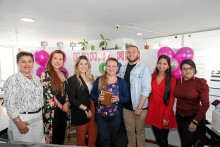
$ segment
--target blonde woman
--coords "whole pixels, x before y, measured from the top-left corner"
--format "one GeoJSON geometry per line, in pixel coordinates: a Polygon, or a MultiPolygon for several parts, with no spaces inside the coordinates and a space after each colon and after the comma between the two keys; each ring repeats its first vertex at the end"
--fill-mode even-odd
{"type": "Polygon", "coordinates": [[[93,77],[90,72],[91,66],[90,62],[86,56],[80,56],[75,63],[74,68],[75,74],[71,77],[68,79],[69,87],[68,93],[69,95],[69,100],[71,104],[71,123],[75,125],[76,125],[77,141],[77,146],[86,146],[86,137],[88,131],[88,146],[95,147],[96,145],[97,131],[97,127],[95,122],[94,117],[95,112],[94,103],[90,98],[90,94],[89,94],[92,88],[94,81],[93,77]]]}

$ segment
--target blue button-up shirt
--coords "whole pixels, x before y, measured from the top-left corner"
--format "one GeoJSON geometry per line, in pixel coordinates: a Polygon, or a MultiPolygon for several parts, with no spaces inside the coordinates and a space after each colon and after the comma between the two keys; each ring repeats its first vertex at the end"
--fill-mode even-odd
{"type": "MultiPolygon", "coordinates": [[[[143,64],[139,62],[138,62],[135,67],[131,70],[130,75],[130,84],[131,98],[133,109],[135,110],[139,104],[141,96],[145,96],[149,97],[149,95],[151,91],[151,74],[148,68],[143,64]]],[[[119,77],[123,78],[124,80],[124,77],[128,63],[124,65],[120,68],[119,77]]],[[[142,107],[145,108],[149,107],[148,106],[148,100],[146,100],[146,101],[142,107]]]]}

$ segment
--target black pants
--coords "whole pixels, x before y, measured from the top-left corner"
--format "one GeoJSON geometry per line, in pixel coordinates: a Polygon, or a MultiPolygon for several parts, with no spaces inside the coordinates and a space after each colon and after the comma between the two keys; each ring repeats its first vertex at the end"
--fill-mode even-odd
{"type": "Polygon", "coordinates": [[[53,129],[52,144],[64,144],[65,136],[65,132],[67,124],[67,120],[66,113],[62,111],[58,108],[55,108],[54,116],[53,125],[53,129]]]}
{"type": "Polygon", "coordinates": [[[176,118],[178,126],[178,131],[180,136],[181,142],[181,147],[189,147],[193,145],[194,146],[201,146],[199,145],[202,138],[203,137],[205,136],[204,132],[205,122],[205,118],[202,119],[197,126],[196,131],[192,132],[188,131],[189,126],[191,122],[192,122],[195,117],[196,116],[190,116],[184,117],[176,113],[176,118]]]}
{"type": "Polygon", "coordinates": [[[156,141],[160,147],[167,147],[168,145],[168,137],[169,129],[160,129],[154,126],[152,126],[152,129],[156,139],[156,141]]]}

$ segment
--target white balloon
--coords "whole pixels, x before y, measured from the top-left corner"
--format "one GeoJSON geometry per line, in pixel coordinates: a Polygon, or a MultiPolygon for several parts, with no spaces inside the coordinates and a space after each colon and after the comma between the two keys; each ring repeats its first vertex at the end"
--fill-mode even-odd
{"type": "Polygon", "coordinates": [[[173,71],[177,69],[179,65],[179,64],[177,60],[172,58],[171,60],[170,58],[171,66],[171,71],[173,71]]]}

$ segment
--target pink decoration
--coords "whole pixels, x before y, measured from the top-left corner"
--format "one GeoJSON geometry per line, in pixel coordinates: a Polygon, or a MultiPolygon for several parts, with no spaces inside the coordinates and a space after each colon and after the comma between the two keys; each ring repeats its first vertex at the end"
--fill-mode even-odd
{"type": "Polygon", "coordinates": [[[43,50],[40,50],[36,51],[34,55],[36,63],[42,66],[45,66],[49,58],[49,54],[45,51],[43,50]]]}
{"type": "Polygon", "coordinates": [[[179,78],[183,77],[179,66],[176,70],[172,71],[172,75],[175,77],[177,78],[175,79],[181,79],[179,78]]]}
{"type": "Polygon", "coordinates": [[[176,52],[175,57],[175,58],[179,63],[180,65],[182,61],[186,59],[193,59],[194,53],[192,49],[188,47],[184,47],[180,49],[176,52]]]}
{"type": "Polygon", "coordinates": [[[168,47],[162,47],[158,52],[157,57],[158,55],[158,57],[162,55],[166,55],[170,58],[174,58],[174,53],[172,49],[168,47]]]}
{"type": "Polygon", "coordinates": [[[61,71],[62,71],[66,72],[67,76],[67,78],[69,74],[66,68],[65,67],[61,67],[60,70],[61,71]]]}
{"type": "Polygon", "coordinates": [[[46,67],[44,66],[39,67],[36,71],[36,74],[40,79],[41,77],[42,72],[46,70],[46,67]]]}

